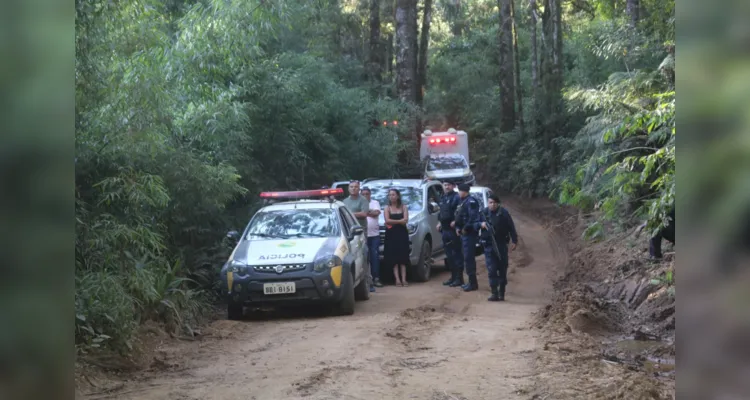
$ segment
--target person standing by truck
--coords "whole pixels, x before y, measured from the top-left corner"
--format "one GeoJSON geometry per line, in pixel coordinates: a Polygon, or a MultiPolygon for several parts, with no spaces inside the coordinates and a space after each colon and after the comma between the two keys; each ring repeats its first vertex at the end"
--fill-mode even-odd
{"type": "MultiPolygon", "coordinates": [[[[381,208],[380,204],[377,200],[371,199],[371,191],[368,187],[364,187],[360,190],[362,195],[369,203],[369,210],[367,220],[367,242],[369,253],[371,275],[373,279],[373,286],[378,287],[382,287],[383,286],[380,280],[380,263],[379,256],[380,238],[379,223],[378,218],[381,212],[380,208],[381,208]]],[[[375,291],[373,287],[371,291],[375,291]]]]}
{"type": "MultiPolygon", "coordinates": [[[[352,213],[362,228],[367,232],[368,223],[367,219],[369,211],[369,201],[362,196],[360,192],[360,182],[356,180],[351,180],[348,189],[350,195],[342,201],[345,205],[352,213]]],[[[368,286],[370,291],[374,293],[375,289],[373,285],[373,278],[370,272],[370,268],[365,268],[368,276],[368,286]]]]}
{"type": "Polygon", "coordinates": [[[510,214],[505,208],[501,207],[498,195],[489,195],[488,207],[482,210],[482,226],[481,240],[483,245],[491,294],[487,301],[504,301],[507,282],[507,269],[509,264],[508,255],[508,244],[512,241],[511,251],[516,249],[518,238],[514,223],[510,214]]]}
{"type": "Polygon", "coordinates": [[[478,234],[481,226],[480,217],[480,207],[478,202],[474,197],[470,195],[470,185],[463,183],[458,186],[459,194],[461,198],[461,203],[457,209],[455,221],[456,232],[460,235],[461,239],[465,270],[468,277],[468,283],[461,287],[466,292],[478,290],[478,285],[476,273],[476,262],[474,252],[478,239],[478,234]]]}
{"type": "Polygon", "coordinates": [[[410,243],[407,226],[409,219],[409,215],[408,206],[403,203],[400,191],[394,188],[390,188],[388,196],[388,204],[385,208],[385,221],[386,227],[384,249],[384,264],[393,266],[393,272],[396,286],[408,286],[406,279],[406,267],[410,262],[409,257],[410,251],[409,247],[410,243]]]}
{"type": "Polygon", "coordinates": [[[437,227],[441,234],[446,254],[446,265],[450,267],[451,277],[442,284],[451,287],[463,286],[463,275],[464,265],[460,237],[456,234],[455,225],[455,213],[461,201],[459,194],[454,191],[454,182],[443,182],[444,193],[440,201],[439,223],[437,227]]]}

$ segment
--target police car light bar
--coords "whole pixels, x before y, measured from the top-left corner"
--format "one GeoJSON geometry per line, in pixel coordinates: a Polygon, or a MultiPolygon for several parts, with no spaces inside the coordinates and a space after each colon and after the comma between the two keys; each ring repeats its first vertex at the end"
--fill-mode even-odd
{"type": "Polygon", "coordinates": [[[338,195],[343,195],[343,188],[337,188],[335,189],[322,189],[316,190],[298,191],[276,192],[261,192],[260,195],[261,198],[271,199],[292,198],[301,198],[324,197],[338,195]]]}

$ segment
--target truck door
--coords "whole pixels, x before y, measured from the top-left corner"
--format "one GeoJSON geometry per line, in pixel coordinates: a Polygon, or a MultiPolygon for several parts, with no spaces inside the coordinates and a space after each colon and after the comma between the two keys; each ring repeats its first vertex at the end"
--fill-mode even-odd
{"type": "Polygon", "coordinates": [[[428,213],[428,220],[433,243],[432,247],[433,253],[443,248],[442,236],[440,232],[437,228],[439,221],[439,202],[443,192],[441,184],[432,184],[427,189],[428,201],[428,205],[427,209],[428,213]],[[438,207],[431,209],[430,204],[433,203],[438,207]]]}
{"type": "MultiPolygon", "coordinates": [[[[366,265],[366,239],[367,231],[365,226],[364,231],[361,235],[356,235],[349,242],[350,250],[353,254],[355,265],[355,277],[354,275],[355,285],[359,282],[359,278],[363,276],[362,272],[365,268],[369,268],[369,265],[366,265]]],[[[352,227],[359,226],[356,220],[348,209],[344,207],[339,209],[343,218],[348,226],[347,231],[347,236],[352,227]]]]}

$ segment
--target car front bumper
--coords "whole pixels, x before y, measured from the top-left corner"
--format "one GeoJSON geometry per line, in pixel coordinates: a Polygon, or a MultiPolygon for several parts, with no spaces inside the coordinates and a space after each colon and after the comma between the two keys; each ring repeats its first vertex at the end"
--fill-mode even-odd
{"type": "Polygon", "coordinates": [[[223,290],[228,301],[245,305],[272,305],[295,304],[307,302],[335,302],[340,301],[344,293],[344,284],[341,274],[349,272],[342,267],[336,267],[330,271],[320,272],[304,271],[280,274],[251,272],[246,275],[239,275],[233,272],[222,273],[222,282],[223,290]],[[295,292],[282,294],[264,294],[264,284],[271,283],[289,283],[294,281],[295,287],[295,292]],[[337,273],[332,272],[337,268],[340,270],[338,282],[338,287],[334,278],[337,273]]]}

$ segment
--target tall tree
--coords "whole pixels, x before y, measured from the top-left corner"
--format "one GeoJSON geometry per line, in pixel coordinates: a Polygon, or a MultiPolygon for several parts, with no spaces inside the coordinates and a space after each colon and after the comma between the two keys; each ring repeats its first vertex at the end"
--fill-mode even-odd
{"type": "Polygon", "coordinates": [[[419,48],[418,67],[417,75],[418,81],[417,94],[417,104],[422,106],[424,93],[426,83],[427,64],[428,58],[429,36],[432,10],[432,0],[424,0],[423,18],[419,48]]]}
{"type": "Polygon", "coordinates": [[[626,11],[630,19],[631,24],[633,27],[637,26],[638,22],[640,18],[640,0],[627,0],[626,7],[626,11]]]}
{"type": "Polygon", "coordinates": [[[370,27],[369,44],[369,78],[376,84],[382,82],[382,74],[383,64],[381,58],[382,54],[381,50],[380,13],[380,0],[370,0],[370,8],[369,23],[370,27]]]}
{"type": "Polygon", "coordinates": [[[397,93],[400,100],[405,102],[414,103],[416,99],[415,93],[416,83],[415,75],[416,69],[416,49],[414,48],[415,38],[414,39],[415,30],[413,24],[412,11],[416,6],[416,0],[397,0],[396,13],[396,79],[397,93]]]}
{"type": "Polygon", "coordinates": [[[523,134],[525,129],[524,124],[522,87],[520,77],[520,65],[518,49],[518,42],[515,9],[514,1],[510,0],[510,9],[513,35],[512,40],[513,46],[513,50],[515,86],[515,91],[517,107],[517,122],[521,133],[523,134]]]}
{"type": "Polygon", "coordinates": [[[531,129],[536,129],[539,124],[537,123],[539,116],[539,108],[538,104],[539,98],[539,64],[537,32],[538,21],[537,6],[537,0],[529,0],[530,22],[530,42],[531,49],[530,60],[531,76],[533,107],[531,114],[534,127],[531,129]]]}
{"type": "Polygon", "coordinates": [[[542,32],[543,36],[540,63],[541,78],[543,90],[541,112],[544,119],[543,126],[545,148],[552,152],[549,158],[551,174],[557,173],[557,154],[553,140],[553,134],[559,130],[562,123],[561,118],[563,117],[562,108],[563,71],[562,66],[562,11],[561,0],[543,0],[544,10],[542,14],[542,32]]]}
{"type": "Polygon", "coordinates": [[[500,110],[500,127],[501,131],[506,132],[512,130],[515,126],[516,121],[515,106],[515,96],[514,61],[512,45],[512,33],[511,0],[498,0],[498,5],[500,10],[499,17],[500,30],[499,31],[499,63],[501,99],[500,110]]]}

